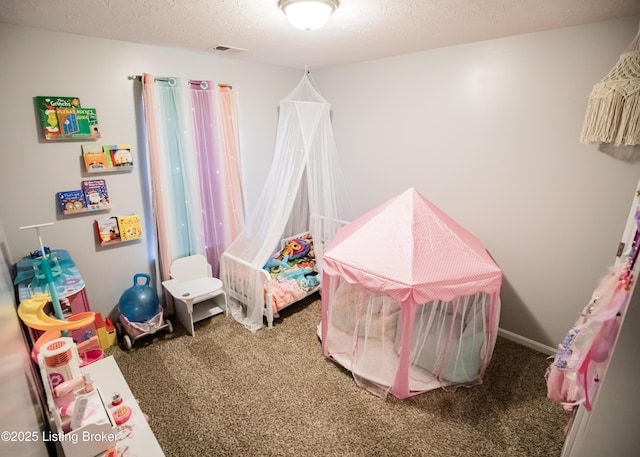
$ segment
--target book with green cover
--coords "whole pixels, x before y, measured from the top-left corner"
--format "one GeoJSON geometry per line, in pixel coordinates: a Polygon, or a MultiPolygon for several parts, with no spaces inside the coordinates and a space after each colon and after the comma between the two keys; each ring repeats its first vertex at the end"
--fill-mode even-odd
{"type": "Polygon", "coordinates": [[[45,96],[38,96],[34,99],[40,125],[41,131],[45,139],[49,141],[83,139],[94,140],[100,137],[100,133],[98,127],[97,114],[95,108],[82,108],[79,97],[45,96]]]}
{"type": "Polygon", "coordinates": [[[78,128],[77,136],[87,136],[91,138],[99,138],[100,135],[97,116],[96,109],[92,108],[76,108],[76,112],[78,128]]]}

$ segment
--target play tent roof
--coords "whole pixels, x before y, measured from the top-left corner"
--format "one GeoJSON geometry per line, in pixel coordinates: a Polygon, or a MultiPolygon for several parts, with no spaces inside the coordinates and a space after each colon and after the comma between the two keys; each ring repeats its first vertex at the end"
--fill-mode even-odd
{"type": "Polygon", "coordinates": [[[370,290],[385,293],[401,304],[420,304],[435,300],[448,301],[460,296],[484,292],[491,294],[499,291],[502,280],[502,272],[488,254],[479,239],[470,233],[411,187],[405,192],[340,229],[325,254],[324,261],[324,274],[339,275],[354,283],[358,283],[370,290]]]}

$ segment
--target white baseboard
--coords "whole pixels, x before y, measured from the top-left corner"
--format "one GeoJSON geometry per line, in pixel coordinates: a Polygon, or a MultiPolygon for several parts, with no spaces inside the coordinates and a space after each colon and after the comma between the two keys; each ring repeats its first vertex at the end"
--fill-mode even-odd
{"type": "Polygon", "coordinates": [[[527,338],[506,330],[499,328],[498,331],[498,335],[517,343],[530,348],[548,355],[553,355],[556,353],[556,349],[546,345],[537,342],[527,338]]]}

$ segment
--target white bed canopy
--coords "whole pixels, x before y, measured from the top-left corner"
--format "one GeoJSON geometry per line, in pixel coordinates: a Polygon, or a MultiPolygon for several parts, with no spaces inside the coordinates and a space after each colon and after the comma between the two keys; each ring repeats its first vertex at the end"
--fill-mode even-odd
{"type": "Polygon", "coordinates": [[[244,304],[229,299],[229,309],[233,317],[255,333],[263,324],[264,300],[264,285],[259,273],[265,263],[278,247],[281,239],[309,230],[313,238],[318,271],[321,275],[323,248],[330,241],[346,216],[346,196],[330,116],[330,105],[319,93],[307,70],[293,91],[285,98],[280,101],[278,122],[273,162],[266,178],[265,184],[254,211],[250,214],[243,230],[237,238],[227,249],[221,259],[221,278],[226,286],[242,282],[248,298],[244,304]],[[241,261],[231,263],[230,256],[241,261]]]}

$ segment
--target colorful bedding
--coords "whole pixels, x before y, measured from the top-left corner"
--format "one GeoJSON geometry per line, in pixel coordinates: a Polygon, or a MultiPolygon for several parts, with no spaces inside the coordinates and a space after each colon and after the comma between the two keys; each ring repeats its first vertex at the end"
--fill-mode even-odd
{"type": "Polygon", "coordinates": [[[319,287],[319,279],[317,275],[313,243],[310,233],[304,233],[290,239],[283,243],[281,250],[272,256],[263,267],[271,276],[272,307],[276,312],[308,295],[319,287]]]}

